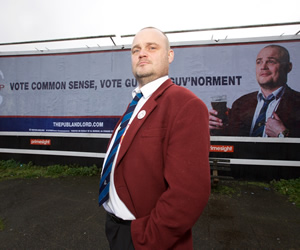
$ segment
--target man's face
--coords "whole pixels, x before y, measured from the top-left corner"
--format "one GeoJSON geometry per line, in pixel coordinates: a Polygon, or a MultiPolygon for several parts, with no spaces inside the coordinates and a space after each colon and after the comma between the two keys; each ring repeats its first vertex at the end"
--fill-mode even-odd
{"type": "Polygon", "coordinates": [[[169,65],[173,59],[173,51],[169,49],[166,37],[162,33],[155,29],[148,28],[140,31],[136,35],[132,44],[131,54],[132,62],[132,70],[134,75],[138,81],[141,86],[168,74],[169,65]]]}
{"type": "Polygon", "coordinates": [[[287,80],[287,75],[290,70],[288,66],[289,62],[284,62],[280,52],[280,49],[271,47],[268,47],[261,50],[258,55],[256,61],[256,77],[259,84],[262,88],[275,89],[285,84],[287,80]]]}

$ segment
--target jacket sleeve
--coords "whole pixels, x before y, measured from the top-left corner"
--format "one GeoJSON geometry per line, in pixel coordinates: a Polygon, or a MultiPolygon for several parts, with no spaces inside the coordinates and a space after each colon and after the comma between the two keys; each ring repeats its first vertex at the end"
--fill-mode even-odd
{"type": "Polygon", "coordinates": [[[208,112],[204,103],[196,97],[191,99],[182,106],[175,115],[173,123],[167,133],[167,141],[164,156],[164,177],[167,184],[167,189],[160,197],[152,211],[148,216],[136,219],[132,223],[131,229],[133,242],[136,249],[177,249],[178,242],[182,242],[187,235],[191,236],[191,229],[201,214],[208,201],[210,193],[210,182],[209,149],[210,143],[208,123],[208,112]]]}

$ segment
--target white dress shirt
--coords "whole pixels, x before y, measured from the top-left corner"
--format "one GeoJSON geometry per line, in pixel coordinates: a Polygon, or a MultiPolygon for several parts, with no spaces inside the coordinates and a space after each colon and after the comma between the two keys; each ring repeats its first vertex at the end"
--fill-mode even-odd
{"type": "MultiPolygon", "coordinates": [[[[120,199],[116,191],[114,183],[114,173],[116,161],[121,145],[120,145],[116,154],[112,167],[110,179],[109,194],[109,199],[103,205],[105,210],[124,220],[134,220],[135,217],[120,199]]],[[[127,130],[130,125],[137,114],[141,109],[146,102],[150,97],[168,78],[168,76],[164,76],[156,80],[145,85],[140,89],[138,87],[132,91],[132,97],[134,98],[137,93],[142,92],[143,96],[139,101],[131,117],[123,136],[125,136],[127,130]]],[[[113,136],[110,146],[109,145],[108,152],[109,152],[115,139],[117,132],[113,136]]],[[[104,166],[108,155],[107,153],[104,160],[103,165],[104,166]]]]}
{"type": "MultiPolygon", "coordinates": [[[[276,98],[272,101],[270,103],[267,109],[266,114],[266,122],[269,117],[272,117],[273,113],[276,112],[276,111],[278,107],[285,90],[285,86],[283,86],[273,92],[272,93],[275,97],[276,98]]],[[[258,101],[255,112],[253,118],[252,124],[250,132],[250,136],[252,134],[256,121],[259,115],[260,111],[263,106],[264,102],[263,98],[263,94],[261,90],[262,89],[260,89],[257,95],[257,99],[258,101]]],[[[265,132],[265,127],[263,133],[262,137],[267,137],[267,135],[265,132]]]]}

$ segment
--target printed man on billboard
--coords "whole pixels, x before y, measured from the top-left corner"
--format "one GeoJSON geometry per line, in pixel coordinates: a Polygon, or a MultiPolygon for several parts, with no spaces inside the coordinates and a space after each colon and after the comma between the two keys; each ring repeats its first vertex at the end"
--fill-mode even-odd
{"type": "Polygon", "coordinates": [[[260,87],[259,91],[247,94],[241,97],[234,102],[231,109],[228,112],[228,122],[227,124],[221,119],[217,117],[218,113],[215,109],[209,110],[210,116],[210,130],[212,135],[252,136],[265,137],[300,137],[300,93],[290,88],[287,84],[287,75],[292,69],[289,53],[286,48],[278,45],[268,45],[261,50],[257,56],[256,63],[256,77],[260,87]]]}

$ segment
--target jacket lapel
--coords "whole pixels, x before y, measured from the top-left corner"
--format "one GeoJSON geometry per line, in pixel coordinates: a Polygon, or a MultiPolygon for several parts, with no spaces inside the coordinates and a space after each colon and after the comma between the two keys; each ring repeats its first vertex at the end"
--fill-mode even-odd
{"type": "Polygon", "coordinates": [[[292,107],[293,103],[292,102],[293,98],[293,94],[291,88],[287,86],[286,90],[281,99],[278,107],[276,111],[275,111],[276,113],[284,123],[289,120],[290,115],[290,111],[291,113],[293,109],[292,107]]]}
{"type": "Polygon", "coordinates": [[[137,117],[139,113],[137,115],[132,122],[127,130],[125,135],[122,141],[121,147],[119,152],[116,164],[116,169],[119,165],[119,163],[126,153],[132,142],[136,134],[142,125],[147,119],[147,118],[157,106],[157,104],[156,100],[163,94],[166,89],[173,85],[172,81],[169,79],[163,83],[152,95],[149,99],[144,105],[139,112],[143,110],[146,112],[144,117],[142,119],[138,119],[137,117]]]}

